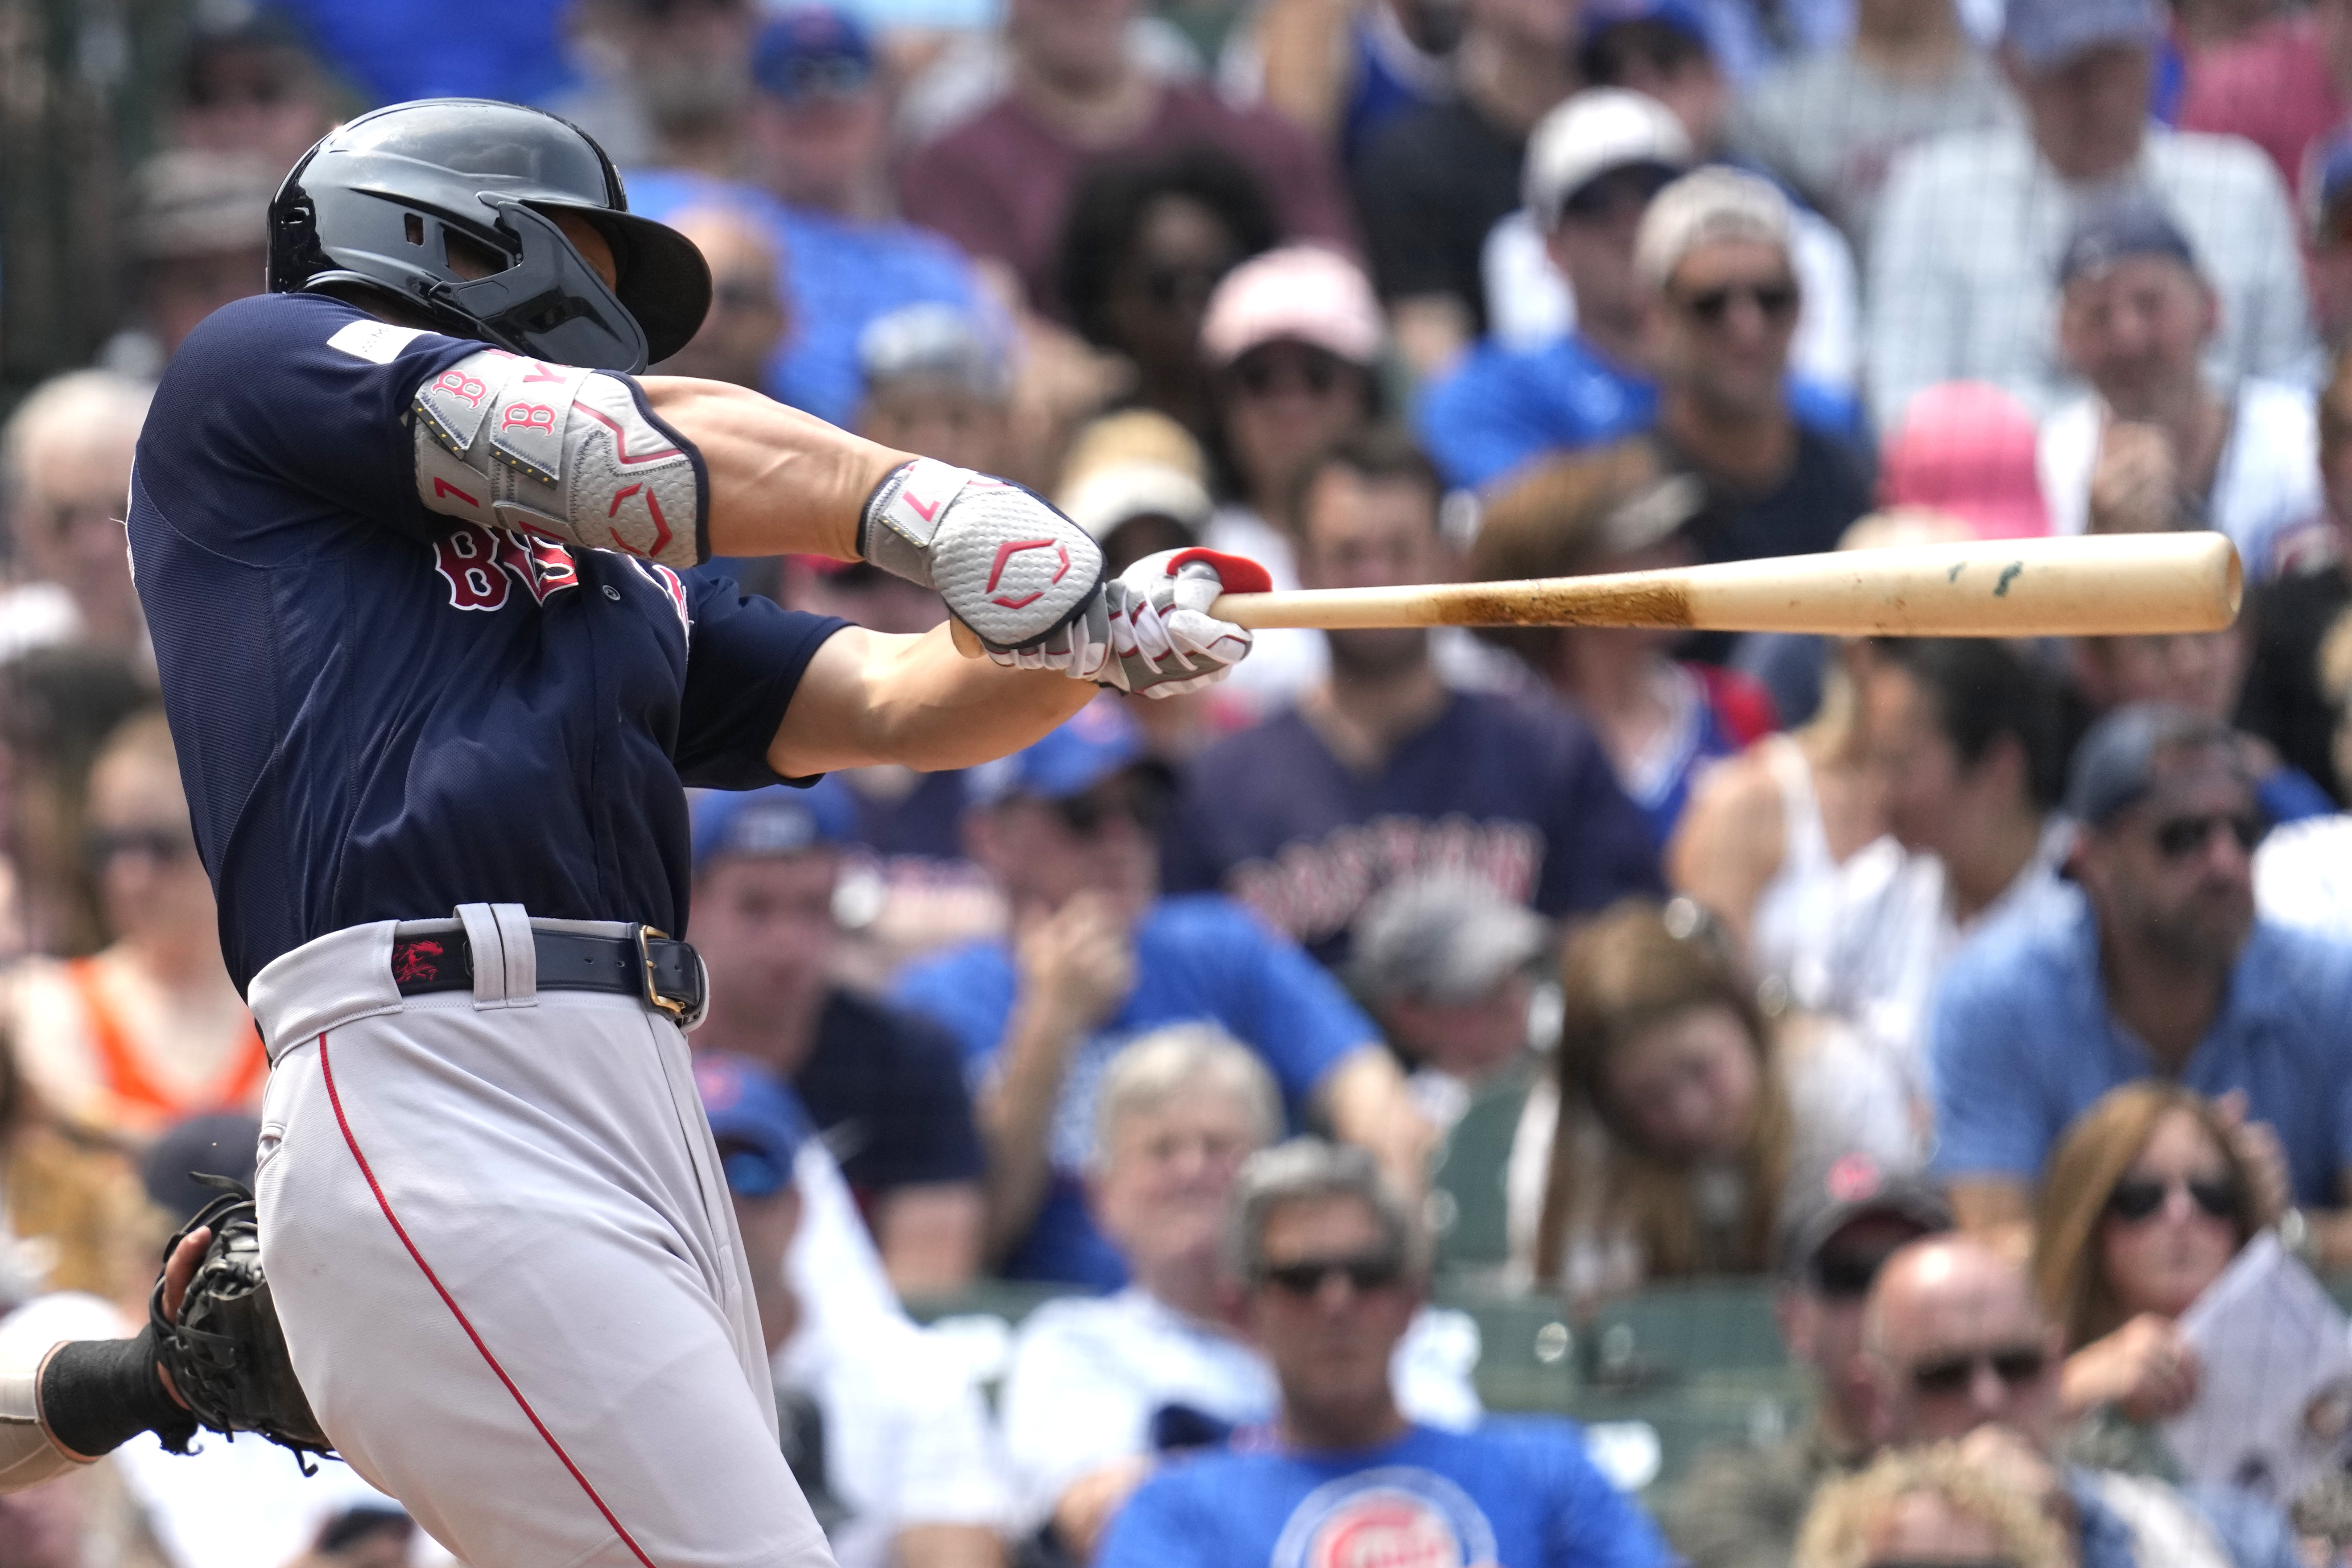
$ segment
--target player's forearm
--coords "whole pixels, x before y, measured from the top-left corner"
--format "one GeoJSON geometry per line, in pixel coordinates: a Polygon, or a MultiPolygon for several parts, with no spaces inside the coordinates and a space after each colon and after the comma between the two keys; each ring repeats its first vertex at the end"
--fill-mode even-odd
{"type": "Polygon", "coordinates": [[[816,554],[842,560],[857,559],[859,526],[865,504],[881,479],[912,456],[877,445],[744,387],[696,379],[648,375],[641,383],[656,413],[696,446],[703,459],[709,484],[709,539],[712,553],[723,555],[816,554]]]}
{"type": "Polygon", "coordinates": [[[945,626],[917,637],[893,637],[849,627],[829,638],[811,660],[769,752],[770,763],[787,778],[887,762],[930,772],[976,765],[1025,747],[1065,721],[1096,695],[1096,687],[1049,670],[1015,670],[959,654],[945,626]]]}

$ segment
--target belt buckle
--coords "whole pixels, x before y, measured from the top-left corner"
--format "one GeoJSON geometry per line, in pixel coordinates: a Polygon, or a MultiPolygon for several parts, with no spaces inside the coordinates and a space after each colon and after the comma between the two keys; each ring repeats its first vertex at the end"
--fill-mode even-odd
{"type": "Polygon", "coordinates": [[[702,967],[698,954],[695,954],[698,994],[688,1002],[675,1001],[661,994],[649,947],[649,939],[670,940],[666,932],[643,923],[635,923],[631,929],[646,1003],[670,1018],[684,1032],[698,1025],[707,1012],[709,1001],[707,975],[702,967]]]}

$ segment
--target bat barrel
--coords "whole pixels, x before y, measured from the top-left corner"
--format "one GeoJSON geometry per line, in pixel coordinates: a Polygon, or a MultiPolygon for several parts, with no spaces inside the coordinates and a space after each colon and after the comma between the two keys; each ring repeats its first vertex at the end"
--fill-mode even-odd
{"type": "Polygon", "coordinates": [[[2211,631],[2234,622],[2243,589],[2235,547],[2221,533],[2195,532],[1969,542],[1790,557],[1635,574],[1507,582],[1223,595],[1211,613],[1245,626],[1349,628],[1445,625],[1644,626],[1856,636],[2103,636],[2211,631]]]}

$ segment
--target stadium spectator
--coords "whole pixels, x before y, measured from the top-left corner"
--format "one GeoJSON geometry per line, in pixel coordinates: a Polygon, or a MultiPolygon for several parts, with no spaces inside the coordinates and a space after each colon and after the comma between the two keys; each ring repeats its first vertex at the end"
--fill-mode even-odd
{"type": "Polygon", "coordinates": [[[2063,1465],[2053,1455],[2060,1429],[2063,1331],[2041,1313],[2022,1267],[1973,1237],[1943,1236],[1911,1243],[1887,1260],[1871,1290],[1864,1323],[1865,1346],[1874,1361],[1885,1442],[1894,1448],[1958,1439],[1970,1460],[1994,1468],[2000,1486],[2066,1527],[2081,1568],[2114,1568],[2157,1563],[2202,1568],[2289,1568],[2299,1562],[2293,1537],[2279,1511],[2242,1493],[2205,1487],[2173,1488],[2157,1480],[2063,1465]]]}
{"type": "Polygon", "coordinates": [[[1202,142],[1219,147],[1244,163],[1272,195],[1283,235],[1348,245],[1352,226],[1328,156],[1299,129],[1269,108],[1231,109],[1202,85],[1158,79],[1135,59],[1125,41],[1138,0],[1011,0],[1004,24],[1013,56],[1011,85],[995,102],[912,153],[898,171],[902,209],[910,219],[942,231],[971,255],[1007,269],[1017,285],[1010,293],[1041,313],[1055,315],[1062,292],[1054,275],[1058,239],[1084,166],[1105,160],[1150,161],[1202,142]]]}
{"type": "Polygon", "coordinates": [[[2329,686],[2321,677],[2321,644],[2352,598],[2352,358],[2339,357],[2334,375],[2318,398],[2319,470],[2324,500],[2320,521],[2332,556],[2255,587],[2249,595],[2242,620],[2252,648],[2236,721],[2276,747],[2283,760],[2327,786],[2339,801],[2344,798],[2347,779],[2335,763],[2334,746],[2342,689],[2329,686]]]}
{"type": "Polygon", "coordinates": [[[2078,1561],[2055,1522],[2004,1485],[2004,1474],[1973,1458],[1962,1445],[1946,1444],[1916,1450],[1888,1452],[1864,1472],[1828,1482],[1805,1515],[1793,1556],[1800,1568],[1875,1568],[1878,1564],[1999,1563],[2012,1568],[2065,1568],[2078,1561]]]}
{"type": "Polygon", "coordinates": [[[267,207],[287,171],[262,153],[177,150],[154,154],[134,173],[135,205],[127,237],[136,269],[134,321],[100,348],[100,364],[142,380],[153,379],[192,329],[224,304],[262,291],[266,264],[267,207]]]}
{"type": "Polygon", "coordinates": [[[2288,205],[2276,174],[2252,148],[2228,139],[2170,132],[2149,124],[2147,112],[2158,26],[2153,0],[2016,0],[2009,8],[2003,60],[2025,109],[2024,122],[1940,136],[1898,157],[1885,192],[1870,250],[1868,384],[1878,426],[1895,428],[1910,398],[1926,386],[1951,379],[1991,380],[2046,413],[2068,390],[2051,331],[2059,263],[2072,227],[2084,209],[2114,199],[2120,188],[2142,188],[2169,210],[2189,237],[2220,302],[2221,324],[2207,365],[2220,386],[2249,374],[2309,380],[2312,341],[2288,205]]]}
{"type": "Polygon", "coordinates": [[[1233,1269],[1244,1283],[1239,1312],[1246,1332],[1264,1349],[1281,1390],[1280,1412],[1264,1443],[1164,1470],[1139,1489],[1112,1524],[1098,1559],[1101,1568],[1203,1568],[1279,1560],[1277,1542],[1297,1542],[1308,1562],[1347,1553],[1367,1561],[1431,1560],[1544,1568],[1631,1568],[1671,1560],[1650,1521],[1593,1467],[1576,1426],[1550,1417],[1498,1418],[1464,1434],[1416,1424],[1400,1408],[1391,1365],[1427,1289],[1426,1250],[1407,1207],[1361,1152],[1303,1139],[1255,1155],[1239,1180],[1230,1233],[1233,1269]]]}
{"type": "Polygon", "coordinates": [[[1861,1343],[1864,1302],[1885,1258],[1909,1242],[1951,1228],[1949,1209],[1933,1191],[1906,1180],[1887,1178],[1872,1162],[1853,1161],[1841,1167],[1784,1230],[1774,1305],[1781,1339],[1790,1359],[1806,1371],[1816,1395],[1806,1425],[1772,1446],[1723,1445],[1705,1451],[1666,1499],[1660,1516],[1670,1543],[1696,1568],[1756,1568],[1789,1563],[1810,1504],[1821,1488],[1869,1459],[1875,1420],[1874,1368],[1861,1343]]]}
{"type": "MultiPolygon", "coordinates": [[[[1698,161],[1737,165],[1728,138],[1733,90],[1714,53],[1709,29],[1692,0],[1611,0],[1586,7],[1580,58],[1585,79],[1593,85],[1637,90],[1667,107],[1685,130],[1698,161]]],[[[1853,395],[1859,363],[1859,305],[1853,250],[1833,224],[1811,209],[1791,203],[1788,238],[1789,258],[1801,285],[1801,305],[1789,356],[1792,370],[1822,389],[1847,401],[1853,395]]],[[[1539,271],[1525,274],[1548,290],[1557,283],[1556,276],[1539,271]]]]}
{"type": "Polygon", "coordinates": [[[131,576],[121,518],[127,511],[135,442],[152,395],[151,384],[109,371],[81,371],[51,378],[22,400],[0,431],[0,474],[14,586],[0,594],[0,662],[49,643],[72,642],[145,659],[145,624],[131,576]]]}
{"type": "Polygon", "coordinates": [[[1013,452],[1009,406],[1013,382],[1005,347],[986,323],[971,313],[940,302],[913,304],[876,318],[858,339],[859,370],[864,390],[856,422],[858,433],[882,444],[991,474],[1005,472],[1013,452]]]}
{"type": "Polygon", "coordinates": [[[570,26],[586,79],[552,96],[547,106],[588,132],[623,170],[655,168],[692,171],[718,180],[743,174],[746,116],[752,90],[748,64],[761,10],[752,0],[572,0],[570,26]]]}
{"type": "MultiPolygon", "coordinates": [[[[1115,574],[1148,554],[1200,544],[1213,515],[1205,456],[1188,432],[1167,416],[1149,410],[1132,410],[1104,416],[1082,431],[1066,461],[1055,503],[1103,546],[1107,572],[1115,574]]],[[[1137,708],[1139,721],[1150,727],[1146,709],[1137,708]]],[[[1150,706],[1162,708],[1178,700],[1164,700],[1150,706]]]]}
{"type": "Polygon", "coordinates": [[[761,30],[752,50],[747,148],[755,182],[788,206],[856,220],[886,220],[895,210],[885,163],[888,130],[888,108],[872,39],[860,23],[845,11],[825,5],[799,5],[778,12],[761,30]]]}
{"type": "MultiPolygon", "coordinates": [[[[2352,132],[2339,132],[2315,146],[2303,181],[2305,216],[2305,270],[2317,331],[2329,354],[2339,354],[2352,343],[2352,132]]],[[[2352,20],[2347,20],[2347,54],[2352,57],[2352,20]]]]}
{"type": "Polygon", "coordinates": [[[1237,264],[1273,247],[1280,234],[1267,187],[1243,161],[1214,146],[1192,146],[1158,157],[1106,163],[1078,176],[1060,234],[1055,272],[1059,307],[1087,342],[1118,356],[1132,376],[1131,401],[1170,416],[1203,441],[1213,436],[1211,368],[1202,355],[1202,330],[1213,291],[1237,264]]]}
{"type": "MultiPolygon", "coordinates": [[[[1378,361],[1384,331],[1381,313],[1367,279],[1354,264],[1328,251],[1301,247],[1273,251],[1235,268],[1210,300],[1200,348],[1212,374],[1218,434],[1230,476],[1230,494],[1213,517],[1202,541],[1213,548],[1245,556],[1265,566],[1277,590],[1298,587],[1296,505],[1302,471],[1324,451],[1370,425],[1379,412],[1378,361]]],[[[1324,638],[1310,630],[1275,628],[1262,634],[1226,687],[1264,710],[1286,702],[1324,676],[1328,665],[1324,638]]]]}
{"type": "Polygon", "coordinates": [[[1943,133],[1990,129],[2015,112],[1997,68],[1963,28],[1955,0],[1856,0],[1852,38],[1769,72],[1735,107],[1730,135],[1738,151],[1769,167],[1843,231],[1857,256],[1867,257],[1872,225],[1890,168],[1897,155],[1914,144],[1943,133]]]}
{"type": "Polygon", "coordinates": [[[1370,140],[1353,174],[1357,203],[1364,223],[1372,272],[1402,355],[1417,377],[1441,374],[1490,327],[1483,252],[1489,232],[1521,204],[1526,142],[1538,122],[1579,87],[1573,58],[1579,8],[1576,0],[1465,0],[1462,37],[1452,56],[1455,91],[1449,99],[1398,117],[1370,140]]]}
{"type": "Polygon", "coordinates": [[[1652,300],[1634,272],[1635,238],[1650,201],[1694,162],[1688,137],[1673,115],[1652,98],[1621,89],[1588,89],[1546,115],[1528,141],[1525,203],[1527,226],[1573,299],[1573,326],[1535,344],[1487,337],[1422,395],[1417,427],[1450,484],[1472,488],[1490,485],[1543,453],[1590,447],[1654,420],[1657,395],[1647,367],[1652,300]]]}
{"type": "Polygon", "coordinates": [[[769,363],[794,325],[782,291],[782,263],[772,232],[740,207],[712,206],[677,213],[669,224],[694,242],[712,270],[711,307],[691,341],[656,369],[664,374],[715,380],[761,390],[766,385],[769,363]]]}
{"type": "Polygon", "coordinates": [[[110,735],[91,770],[85,853],[111,944],[91,958],[26,960],[10,975],[0,1010],[5,1010],[27,1085],[49,1113],[91,1135],[139,1148],[173,1121],[199,1111],[257,1108],[268,1067],[259,1037],[222,963],[211,886],[197,855],[170,731],[160,710],[150,710],[128,720],[110,735]]]}
{"type": "Polygon", "coordinates": [[[18,1068],[16,1044],[5,1026],[0,1025],[0,1318],[45,1292],[79,1292],[125,1304],[140,1300],[153,1278],[155,1253],[163,1239],[136,1169],[123,1151],[95,1142],[63,1125],[34,1100],[18,1068]]]}
{"type": "Polygon", "coordinates": [[[1898,872],[1850,925],[1851,941],[1830,957],[1830,1008],[1857,1023],[1888,1051],[1925,1092],[1929,1009],[1940,977],[1968,938],[2007,911],[2034,908],[2054,894],[2071,829],[2054,812],[2063,784],[2069,720],[2063,695],[2049,672],[2001,643],[1969,639],[1886,639],[1879,643],[1861,684],[1870,770],[1885,804],[1888,830],[1909,854],[1898,872]]]}
{"type": "MultiPolygon", "coordinates": [[[[1626,795],[1643,813],[1661,850],[1673,835],[1696,779],[1714,763],[1738,752],[1778,728],[1770,698],[1754,679],[1725,668],[1681,662],[1672,657],[1678,633],[1647,628],[1493,628],[1483,634],[1516,654],[1592,726],[1626,795]]],[[[1583,462],[1551,470],[1547,483],[1518,485],[1488,508],[1471,553],[1468,574],[1475,581],[1504,581],[1691,565],[1696,552],[1685,531],[1706,504],[1703,484],[1689,475],[1662,476],[1655,448],[1636,441],[1607,448],[1583,462]]]]}
{"type": "Polygon", "coordinates": [[[281,171],[288,170],[351,109],[345,95],[336,88],[299,29],[277,10],[254,8],[193,15],[178,68],[177,93],[173,114],[173,139],[178,146],[208,153],[253,154],[281,171]]]}
{"type": "Polygon", "coordinates": [[[2342,84],[2352,67],[2352,6],[2340,0],[2316,0],[2307,8],[2251,7],[2261,19],[2240,37],[2195,53],[2189,61],[2178,122],[2182,130],[2245,137],[2268,153],[2289,189],[2295,189],[2305,176],[2305,157],[2315,142],[2343,121],[2352,100],[2342,84]]]}
{"type": "Polygon", "coordinates": [[[1415,110],[1446,101],[1454,89],[1448,61],[1463,30],[1460,6],[1431,0],[1375,0],[1362,6],[1337,7],[1308,0],[1271,0],[1230,39],[1219,61],[1221,77],[1230,79],[1236,68],[1254,80],[1263,100],[1310,131],[1323,145],[1337,147],[1343,168],[1353,171],[1374,137],[1389,124],[1415,110]]]}
{"type": "MultiPolygon", "coordinates": [[[[1275,1416],[1278,1392],[1262,1351],[1234,1331],[1223,1233],[1236,1176],[1245,1158],[1279,1138],[1284,1120],[1279,1089],[1254,1054],[1213,1026],[1185,1023],[1152,1032],[1126,1046],[1106,1068],[1097,1110],[1096,1155],[1087,1178],[1094,1211],[1129,1264],[1132,1282],[1111,1296],[1051,1301],[1024,1320],[1000,1394],[1006,1442],[1024,1498],[1024,1520],[1039,1521],[1072,1560],[1088,1562],[1118,1507],[1168,1459],[1275,1416]]],[[[1392,1356],[1399,1404],[1412,1418],[1455,1430],[1476,1424],[1481,1406],[1466,1378],[1475,1331],[1457,1314],[1423,1309],[1392,1356]]]]}
{"type": "Polygon", "coordinates": [[[2352,1141],[2341,1091],[2352,1043],[2352,949],[2274,924],[2254,912],[2249,860],[2265,828],[2235,735],[2223,727],[2177,710],[2140,705],[2104,718],[2076,750],[2065,805],[2079,831],[2066,864],[2072,883],[1986,932],[1955,960],[1936,993],[1931,1032],[1938,1144],[1935,1162],[1965,1223],[1977,1229],[2024,1221],[2033,1186],[2066,1125],[2112,1087],[2140,1078],[2165,1077],[2206,1095],[2242,1094],[2247,1122],[2239,1149],[2264,1192],[2303,1206],[2323,1258],[2352,1258],[2352,1226],[2342,1218],[2352,1141]]]}
{"type": "Polygon", "coordinates": [[[152,682],[123,657],[86,647],[42,647],[0,665],[0,758],[5,758],[6,857],[0,859],[0,952],[11,960],[25,953],[85,953],[94,952],[107,942],[85,854],[88,786],[92,762],[120,722],[153,702],[152,682]]]}
{"type": "Polygon", "coordinates": [[[2249,376],[2224,392],[2208,381],[2200,358],[2218,329],[2220,301],[2189,240],[2160,205],[2141,195],[2089,210],[2075,223],[2059,266],[2058,336],[2064,365],[2085,380],[2090,390],[2046,416],[2041,429],[2039,464],[2053,533],[2080,533],[2088,526],[2093,476],[2111,426],[2126,421],[2160,430],[2174,458],[2176,489],[2189,524],[2224,531],[2236,542],[2251,576],[2268,577],[2288,536],[2319,512],[2322,502],[2313,396],[2304,388],[2249,376]]]}
{"type": "Polygon", "coordinates": [[[1770,1272],[1775,1241],[1792,1205],[1822,1189],[1832,1169],[1860,1154],[1884,1169],[1916,1165],[1917,1131],[1905,1086],[1843,1032],[1769,1024],[1722,931],[1688,900],[1664,906],[1632,899],[1570,932],[1560,963],[1565,1008],[1555,1082],[1531,1097],[1511,1159],[1513,1252],[1538,1288],[1555,1289],[1578,1307],[1634,1290],[1649,1280],[1701,1274],[1770,1272]]]}
{"type": "Polygon", "coordinates": [[[1527,908],[1469,879],[1441,874],[1394,881],[1367,904],[1357,923],[1348,973],[1350,988],[1381,1026],[1386,1040],[1410,1070],[1408,1085],[1426,1117],[1440,1129],[1454,1125],[1482,1085],[1512,1074],[1528,1063],[1532,1005],[1553,944],[1549,926],[1527,908]]]}
{"type": "MultiPolygon", "coordinates": [[[[1366,900],[1390,880],[1433,869],[1461,870],[1551,917],[1593,911],[1626,893],[1657,887],[1654,856],[1640,816],[1612,777],[1606,758],[1584,723],[1555,706],[1448,686],[1423,629],[1328,632],[1329,675],[1288,709],[1207,750],[1188,767],[1169,870],[1172,888],[1225,889],[1329,962],[1344,957],[1346,932],[1366,900]]],[[[1333,447],[1302,474],[1299,511],[1300,579],[1310,587],[1393,585],[1445,579],[1456,565],[1438,525],[1439,479],[1402,433],[1376,426],[1333,447]]]]}
{"type": "Polygon", "coordinates": [[[834,907],[850,823],[850,800],[842,786],[827,783],[807,792],[777,786],[747,794],[710,792],[695,802],[695,940],[711,975],[712,1007],[695,1040],[698,1048],[754,1060],[793,1086],[836,1158],[871,1226],[892,1283],[903,1294],[939,1294],[967,1285],[979,1265],[982,1226],[982,1158],[957,1042],[937,1026],[877,1004],[835,984],[831,969],[839,945],[834,907]]]}
{"type": "Polygon", "coordinates": [[[1924,389],[1906,405],[1902,422],[1882,446],[1878,497],[1884,507],[1928,509],[1959,520],[1976,538],[2037,537],[2052,531],[2050,508],[2042,493],[2038,468],[2038,430],[2032,416],[2014,396],[1987,383],[1952,381],[1924,389]]]}
{"type": "MultiPolygon", "coordinates": [[[[536,102],[564,87],[570,70],[562,31],[569,0],[508,0],[488,6],[476,0],[418,0],[394,6],[353,6],[341,0],[273,0],[306,28],[326,56],[374,102],[386,104],[437,96],[476,96],[524,103],[536,102]]],[[[712,0],[674,0],[681,13],[712,0]]]]}
{"type": "Polygon", "coordinates": [[[903,971],[892,993],[899,1003],[944,1023],[958,1038],[977,1092],[989,1165],[990,1252],[1011,1276],[1114,1288],[1125,1280],[1125,1265],[1086,1209],[1083,1177],[1095,1153],[1096,1101],[1105,1065],[1136,1034],[1177,1022],[1213,1021],[1260,1054],[1281,1084],[1290,1117],[1320,1112],[1341,1135],[1369,1146],[1402,1176],[1417,1181],[1429,1137],[1371,1024],[1305,954],[1224,899],[1160,897],[1156,835],[1167,791],[1162,770],[1144,760],[1142,735],[1116,703],[1105,699],[1015,757],[966,775],[973,801],[965,823],[974,858],[999,880],[1012,910],[1012,936],[956,947],[903,971]]]}
{"type": "MultiPolygon", "coordinates": [[[[2067,1415],[2128,1428],[2178,1414],[2194,1402],[2201,1381],[2199,1356],[2175,1322],[2259,1229],[2281,1217],[2267,1210],[2260,1184],[2233,1147],[2236,1128],[2229,1110],[2175,1084],[2142,1080],[2110,1090],[2074,1121],[2052,1153],[2035,1205],[2032,1273],[2043,1313],[2064,1328],[2069,1352],[2061,1383],[2067,1415]]],[[[2158,1455],[2146,1432],[2094,1432],[2075,1448],[2096,1450],[2111,1467],[2147,1468],[2158,1455]],[[2119,1463],[2117,1450],[2137,1449],[2137,1466],[2119,1463]]]]}
{"type": "Polygon", "coordinates": [[[1009,1561],[1003,1535],[1012,1521],[1009,1478],[983,1404],[952,1356],[901,1316],[805,1313],[784,1263],[802,1223],[804,1199],[795,1176],[803,1145],[817,1136],[801,1105],[757,1063],[705,1053],[695,1061],[695,1079],[735,1213],[774,1385],[787,1457],[842,1568],[1001,1568],[1009,1561]]]}

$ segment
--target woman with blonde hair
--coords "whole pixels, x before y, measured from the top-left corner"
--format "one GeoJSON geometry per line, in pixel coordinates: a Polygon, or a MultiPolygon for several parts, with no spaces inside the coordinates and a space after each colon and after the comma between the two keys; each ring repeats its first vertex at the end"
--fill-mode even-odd
{"type": "Polygon", "coordinates": [[[1913,1163],[1909,1129],[1884,1113],[1885,1098],[1855,1093],[1874,1074],[1871,1059],[1845,1035],[1781,1028],[1767,1017],[1720,927],[1694,902],[1626,900],[1574,931],[1560,963],[1565,1005],[1554,1079],[1531,1095],[1511,1160],[1514,1257],[1534,1279],[1580,1304],[1633,1289],[1653,1278],[1769,1271],[1780,1214],[1792,1195],[1817,1191],[1841,1156],[1862,1152],[1890,1170],[1913,1163]]]}
{"type": "Polygon", "coordinates": [[[1793,1559],[1794,1568],[1872,1568],[1897,1563],[2000,1563],[2005,1568],[2062,1568],[2074,1560],[2058,1527],[2004,1476],[1971,1457],[1961,1444],[1947,1443],[1921,1449],[1888,1451],[1864,1471],[1830,1480],[1818,1490],[1801,1528],[1793,1559]]]}
{"type": "Polygon", "coordinates": [[[2076,1119],[2052,1156],[2037,1197],[2032,1274],[2044,1313],[2065,1329],[2070,1352],[2062,1380],[2062,1401],[2073,1415],[2117,1412],[2130,1423],[2147,1423],[2179,1412],[2196,1396],[2198,1361],[2174,1321],[2223,1271],[2245,1242],[2276,1215],[2237,1149],[2231,1124],[2213,1100],[2171,1083],[2147,1079],[2112,1089],[2076,1119]]]}

